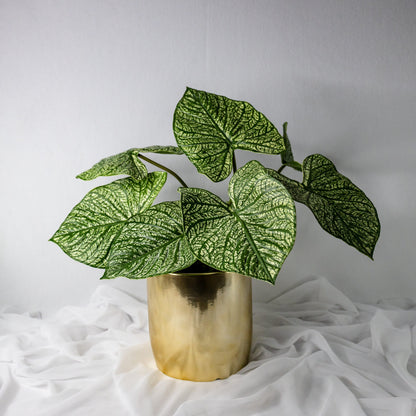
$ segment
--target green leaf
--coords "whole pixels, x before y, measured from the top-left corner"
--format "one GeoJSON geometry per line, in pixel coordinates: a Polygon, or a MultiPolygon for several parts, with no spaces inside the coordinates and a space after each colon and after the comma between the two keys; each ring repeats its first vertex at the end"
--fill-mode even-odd
{"type": "Polygon", "coordinates": [[[109,255],[107,269],[102,278],[126,277],[135,279],[153,276],[177,271],[190,266],[196,260],[191,250],[187,239],[184,233],[181,207],[179,201],[173,202],[163,202],[150,208],[146,211],[131,218],[125,225],[116,240],[113,244],[109,255]]]}
{"type": "Polygon", "coordinates": [[[274,283],[282,265],[294,244],[296,229],[296,214],[293,200],[283,185],[269,176],[261,164],[256,161],[251,161],[237,171],[229,183],[230,205],[225,204],[220,198],[208,191],[196,188],[180,188],[185,230],[192,249],[197,258],[210,266],[223,271],[235,272],[274,283]]]}
{"type": "Polygon", "coordinates": [[[294,160],[294,158],[291,146],[287,133],[287,127],[288,123],[286,121],[283,125],[283,138],[285,146],[285,150],[280,154],[281,156],[281,160],[283,165],[292,167],[294,169],[300,171],[302,171],[302,165],[294,160]]]}
{"type": "Polygon", "coordinates": [[[145,165],[138,159],[139,149],[131,149],[122,153],[111,156],[101,160],[88,170],[78,175],[77,178],[85,180],[91,180],[101,176],[112,176],[125,174],[133,177],[139,180],[143,178],[147,175],[147,170],[145,165]]]}
{"type": "Polygon", "coordinates": [[[290,179],[272,170],[268,170],[269,174],[283,183],[296,201],[300,202],[308,206],[315,216],[322,228],[334,236],[341,239],[345,242],[371,258],[373,258],[374,249],[380,233],[380,224],[375,207],[363,192],[347,178],[338,172],[330,160],[319,154],[314,154],[306,158],[303,163],[303,169],[304,175],[302,183],[290,179]]]}
{"type": "Polygon", "coordinates": [[[111,244],[125,224],[131,217],[149,208],[165,183],[167,175],[165,172],[153,172],[140,181],[130,177],[118,180],[106,185],[98,187],[90,191],[71,211],[51,240],[60,246],[63,251],[75,260],[91,266],[101,268],[105,267],[107,257],[111,244]]]}
{"type": "Polygon", "coordinates": [[[137,149],[139,153],[150,153],[169,154],[174,154],[179,155],[183,154],[182,150],[178,147],[174,146],[165,146],[153,145],[155,146],[150,146],[143,148],[141,148],[137,149]]]}
{"type": "Polygon", "coordinates": [[[280,154],[281,156],[282,164],[289,164],[293,162],[294,162],[294,158],[289,139],[287,133],[287,127],[288,123],[286,121],[283,125],[283,137],[285,148],[285,150],[280,154]]]}
{"type": "Polygon", "coordinates": [[[173,128],[177,143],[200,173],[207,175],[210,179],[216,182],[226,179],[230,175],[232,168],[232,162],[235,149],[240,149],[263,153],[278,154],[284,150],[284,144],[283,139],[271,122],[261,113],[255,110],[253,106],[246,102],[234,100],[214,94],[187,88],[185,93],[177,105],[174,115],[173,128]]]}

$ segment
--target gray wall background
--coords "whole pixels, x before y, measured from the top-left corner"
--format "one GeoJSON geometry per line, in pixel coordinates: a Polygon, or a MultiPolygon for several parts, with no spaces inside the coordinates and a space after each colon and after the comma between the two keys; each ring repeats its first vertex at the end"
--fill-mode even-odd
{"type": "MultiPolygon", "coordinates": [[[[171,114],[187,86],[248,101],[265,114],[280,130],[283,122],[288,121],[295,157],[300,160],[312,153],[321,153],[333,160],[339,170],[362,188],[378,208],[382,229],[374,262],[322,231],[309,211],[298,204],[298,234],[296,243],[281,272],[276,287],[255,281],[254,299],[267,299],[310,275],[322,275],[355,301],[374,302],[381,298],[400,297],[416,298],[416,223],[415,219],[416,101],[416,2],[412,0],[257,0],[194,1],[84,0],[0,0],[0,307],[14,305],[23,310],[52,311],[66,304],[84,304],[98,284],[112,285],[145,299],[145,282],[120,279],[103,283],[99,281],[101,272],[73,261],[48,240],[74,205],[93,187],[106,182],[84,183],[74,177],[102,158],[130,148],[158,144],[174,144],[171,114]]],[[[158,160],[179,171],[193,186],[204,186],[225,196],[225,183],[213,185],[195,175],[195,169],[182,157],[160,156],[158,160]]],[[[162,194],[162,199],[176,199],[177,184],[172,178],[162,194]]],[[[272,167],[272,158],[259,156],[259,160],[272,167]]],[[[240,166],[249,159],[242,154],[238,156],[240,166]]]]}

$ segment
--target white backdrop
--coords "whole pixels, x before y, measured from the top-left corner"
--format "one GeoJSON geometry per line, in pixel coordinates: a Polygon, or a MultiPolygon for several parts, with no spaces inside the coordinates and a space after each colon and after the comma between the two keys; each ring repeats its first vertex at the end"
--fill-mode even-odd
{"type": "MultiPolygon", "coordinates": [[[[173,109],[187,86],[248,101],[261,111],[281,130],[281,124],[287,120],[296,160],[300,160],[312,153],[321,153],[333,160],[339,170],[363,189],[377,207],[382,226],[374,262],[321,230],[308,210],[298,205],[298,233],[296,243],[281,272],[276,287],[255,281],[254,299],[267,299],[309,275],[323,275],[353,300],[371,302],[388,297],[416,297],[416,200],[414,180],[416,171],[416,4],[414,0],[291,0],[160,1],[118,0],[0,0],[0,307],[10,303],[22,309],[50,311],[66,304],[84,304],[99,282],[101,271],[75,262],[48,240],[71,209],[89,189],[106,181],[84,182],[74,179],[76,175],[104,157],[130,148],[158,144],[175,144],[172,132],[173,109]]],[[[225,184],[212,185],[194,176],[195,170],[183,157],[160,156],[159,160],[176,169],[194,186],[205,185],[221,195],[225,195],[225,184]]],[[[145,282],[117,279],[106,283],[145,299],[145,282]]],[[[176,199],[177,184],[172,178],[161,198],[176,199]]],[[[271,166],[273,158],[259,156],[259,160],[271,166]]],[[[239,155],[240,167],[248,157],[239,155]]]]}

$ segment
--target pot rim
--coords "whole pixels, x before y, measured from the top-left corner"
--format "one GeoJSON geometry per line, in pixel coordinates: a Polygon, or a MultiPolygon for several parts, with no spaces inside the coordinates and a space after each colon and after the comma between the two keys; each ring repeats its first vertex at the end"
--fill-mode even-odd
{"type": "Polygon", "coordinates": [[[224,274],[229,272],[218,271],[206,272],[182,272],[178,271],[176,272],[167,273],[166,275],[179,276],[207,276],[217,274],[224,274]]]}

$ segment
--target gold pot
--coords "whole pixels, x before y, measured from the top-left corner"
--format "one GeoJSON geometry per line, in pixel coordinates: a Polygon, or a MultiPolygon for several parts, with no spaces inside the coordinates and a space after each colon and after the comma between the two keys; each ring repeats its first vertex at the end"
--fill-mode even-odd
{"type": "Polygon", "coordinates": [[[248,363],[251,345],[252,329],[252,301],[251,278],[234,273],[222,272],[212,272],[208,273],[174,273],[153,277],[147,279],[149,329],[152,348],[156,363],[159,369],[168,376],[185,380],[206,381],[225,378],[238,371],[248,363]]]}

